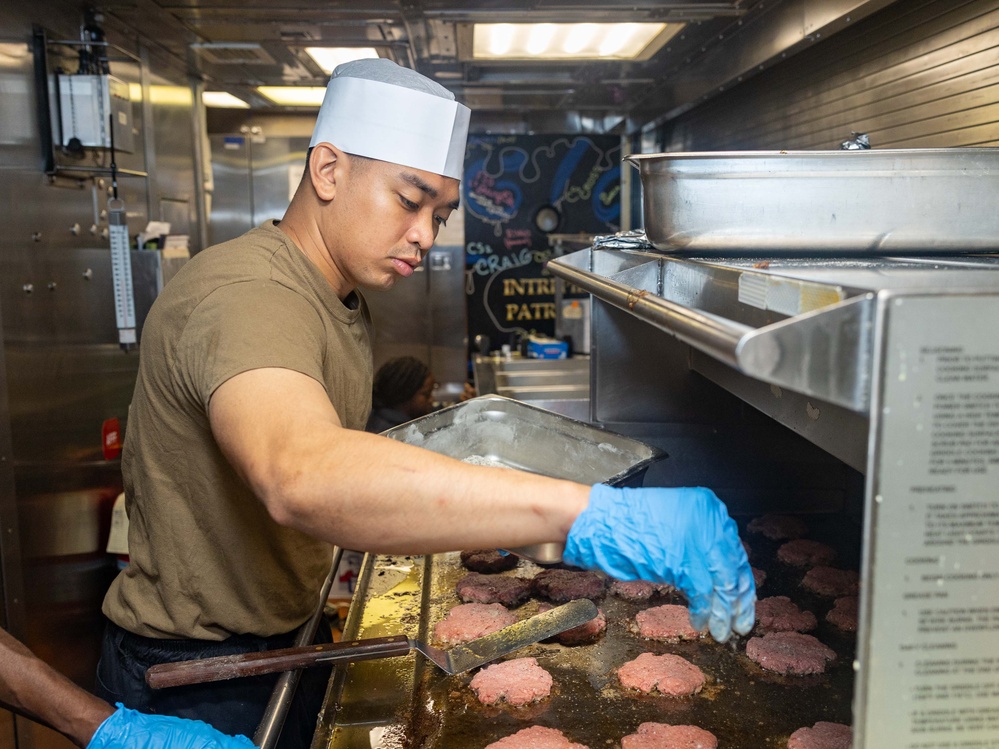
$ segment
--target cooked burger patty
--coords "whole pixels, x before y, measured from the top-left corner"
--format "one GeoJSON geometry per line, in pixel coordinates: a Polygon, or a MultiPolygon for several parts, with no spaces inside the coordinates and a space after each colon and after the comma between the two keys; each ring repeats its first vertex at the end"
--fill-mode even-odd
{"type": "Polygon", "coordinates": [[[788,741],[787,749],[850,749],[852,742],[852,727],[842,724],[819,721],[811,728],[804,727],[792,733],[788,741]]]}
{"type": "Polygon", "coordinates": [[[802,586],[811,591],[820,595],[833,597],[848,596],[856,596],[859,590],[859,576],[857,572],[852,570],[843,570],[825,566],[819,566],[813,568],[806,573],[802,581],[802,586]]]}
{"type": "Polygon", "coordinates": [[[695,694],[700,691],[706,680],[704,673],[696,666],[679,656],[671,654],[657,655],[646,652],[620,667],[617,672],[620,682],[624,687],[648,693],[656,692],[668,696],[687,696],[695,694]]]}
{"type": "Polygon", "coordinates": [[[760,637],[755,637],[749,640],[746,646],[746,655],[765,669],[776,673],[794,675],[820,674],[824,672],[828,662],[835,660],[836,655],[834,651],[812,636],[795,632],[773,632],[760,637]]]}
{"type": "Polygon", "coordinates": [[[777,549],[777,557],[780,561],[793,566],[802,567],[811,567],[830,564],[836,558],[836,551],[829,545],[809,539],[797,539],[786,542],[777,549]]]}
{"type": "Polygon", "coordinates": [[[540,726],[533,726],[501,739],[486,746],[485,749],[589,749],[584,745],[572,742],[559,730],[540,726]]]}
{"type": "Polygon", "coordinates": [[[457,596],[465,603],[501,603],[507,606],[516,606],[524,602],[531,595],[531,580],[512,576],[494,575],[486,575],[475,572],[471,572],[464,576],[456,585],[457,596]]]}
{"type": "Polygon", "coordinates": [[[471,679],[470,686],[481,703],[488,705],[504,702],[512,706],[521,706],[547,698],[550,694],[553,682],[551,675],[537,663],[534,657],[524,657],[493,664],[481,670],[471,679]]]}
{"type": "Polygon", "coordinates": [[[758,628],[764,632],[792,631],[805,632],[814,630],[817,626],[817,619],[811,611],[803,611],[786,596],[774,596],[757,600],[755,608],[758,628]]]}
{"type": "Polygon", "coordinates": [[[519,558],[514,554],[502,554],[496,549],[482,549],[480,550],[467,550],[460,553],[461,563],[471,571],[487,574],[505,571],[515,568],[519,562],[519,558]]]}
{"type": "Polygon", "coordinates": [[[845,596],[835,600],[833,609],[828,612],[826,616],[826,620],[840,629],[850,632],[856,632],[858,624],[858,597],[854,596],[845,596]]]}
{"type": "Polygon", "coordinates": [[[672,603],[639,611],[636,615],[633,630],[642,638],[666,642],[697,639],[702,638],[705,634],[694,629],[690,622],[689,608],[672,603]]]}
{"type": "Polygon", "coordinates": [[[753,519],[747,526],[747,531],[755,533],[759,533],[772,540],[780,540],[801,538],[807,534],[807,526],[801,519],[793,516],[774,514],[769,514],[753,519]]]}
{"type": "Polygon", "coordinates": [[[563,603],[582,598],[597,600],[604,596],[606,588],[606,582],[604,578],[593,572],[577,570],[555,569],[546,569],[536,575],[533,580],[532,585],[534,594],[555,603],[563,603]]]}
{"type": "Polygon", "coordinates": [[[622,737],[620,749],[716,749],[718,745],[716,737],[708,731],[694,726],[686,725],[676,726],[662,723],[646,722],[639,726],[636,733],[622,737]]]}
{"type": "MultiPolygon", "coordinates": [[[[601,638],[606,630],[607,625],[606,618],[602,610],[598,608],[598,616],[583,624],[565,631],[551,638],[547,639],[543,642],[556,642],[564,646],[571,647],[592,644],[601,638]]],[[[553,604],[542,603],[538,609],[538,614],[555,608],[553,604]]]]}
{"type": "Polygon", "coordinates": [[[464,643],[497,631],[517,621],[517,616],[498,603],[487,604],[477,603],[468,603],[456,606],[449,611],[446,617],[435,625],[434,635],[437,640],[447,644],[457,644],[464,643]]]}

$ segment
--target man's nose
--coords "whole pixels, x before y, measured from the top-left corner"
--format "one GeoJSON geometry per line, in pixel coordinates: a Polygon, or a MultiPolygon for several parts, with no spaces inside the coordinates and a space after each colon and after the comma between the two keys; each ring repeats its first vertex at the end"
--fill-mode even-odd
{"type": "Polygon", "coordinates": [[[407,241],[417,246],[420,253],[420,260],[427,253],[434,243],[436,236],[435,226],[432,214],[428,220],[420,216],[411,226],[406,236],[407,241]]]}

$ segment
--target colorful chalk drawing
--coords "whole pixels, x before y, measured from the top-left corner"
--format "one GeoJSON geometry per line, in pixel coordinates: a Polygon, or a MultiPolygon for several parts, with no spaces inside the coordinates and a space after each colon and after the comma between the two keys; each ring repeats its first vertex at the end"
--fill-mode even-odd
{"type": "Polygon", "coordinates": [[[523,206],[524,196],[522,186],[537,184],[546,173],[551,174],[549,165],[557,162],[548,192],[548,203],[559,210],[564,204],[589,201],[594,214],[601,222],[612,223],[620,217],[620,204],[616,192],[609,201],[604,191],[607,185],[620,182],[620,143],[609,149],[599,148],[590,137],[579,136],[574,138],[560,137],[550,143],[536,146],[530,151],[521,146],[503,142],[502,138],[471,137],[467,151],[483,150],[485,155],[466,163],[463,180],[464,204],[468,215],[492,226],[496,236],[500,236],[503,226],[516,218],[523,206]],[[576,173],[586,156],[590,156],[585,176],[576,173]]]}
{"type": "Polygon", "coordinates": [[[487,334],[498,347],[509,334],[531,330],[550,335],[554,332],[554,299],[551,293],[523,295],[511,290],[538,286],[515,283],[511,280],[550,278],[543,265],[553,254],[546,235],[533,224],[538,209],[549,205],[560,213],[558,232],[599,234],[617,232],[620,213],[621,140],[615,136],[492,136],[482,135],[470,137],[462,183],[466,241],[466,289],[469,305],[469,340],[479,333],[487,334]]]}

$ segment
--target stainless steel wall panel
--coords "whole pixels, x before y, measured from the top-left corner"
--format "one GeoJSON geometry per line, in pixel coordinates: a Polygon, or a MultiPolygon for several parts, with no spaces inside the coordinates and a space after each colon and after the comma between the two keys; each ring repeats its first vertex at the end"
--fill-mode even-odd
{"type": "MultiPolygon", "coordinates": [[[[464,246],[435,246],[424,264],[430,277],[429,313],[431,322],[430,337],[430,357],[431,367],[438,381],[443,384],[451,383],[459,385],[468,379],[467,310],[465,299],[464,246]]],[[[455,214],[462,214],[460,208],[455,214]]]]}
{"type": "MultiPolygon", "coordinates": [[[[61,2],[39,0],[33,3],[7,3],[0,6],[0,171],[0,305],[2,348],[0,355],[0,558],[3,596],[2,623],[46,661],[86,688],[92,686],[103,622],[99,604],[115,570],[113,558],[104,552],[112,503],[121,486],[120,462],[103,458],[102,423],[116,416],[124,427],[139,356],[124,353],[117,344],[110,281],[110,253],[103,232],[111,175],[94,172],[49,178],[44,172],[31,41],[33,24],[45,27],[54,39],[77,39],[82,19],[81,8],[61,2]]],[[[144,83],[148,107],[131,100],[137,153],[115,155],[118,168],[144,171],[148,162],[160,167],[150,178],[120,175],[117,188],[127,208],[130,234],[138,234],[163,206],[182,232],[195,224],[190,92],[185,80],[169,81],[151,62],[111,61],[112,73],[130,83],[144,83]],[[182,99],[160,99],[168,88],[182,99]]],[[[31,722],[0,716],[0,745],[23,749],[69,747],[70,742],[31,722]]],[[[157,253],[132,253],[138,310],[145,310],[162,282],[163,270],[157,253]]],[[[93,169],[110,164],[108,152],[95,152],[75,165],[93,169]]],[[[136,39],[120,38],[109,28],[108,41],[139,53],[136,39]]]]}
{"type": "Polygon", "coordinates": [[[252,142],[252,184],[254,224],[258,225],[267,220],[282,218],[289,204],[295,188],[298,184],[304,172],[306,155],[310,139],[298,137],[266,137],[260,142],[252,142]]]}
{"type": "MultiPolygon", "coordinates": [[[[149,218],[155,220],[171,221],[171,234],[188,234],[191,253],[199,251],[198,213],[195,201],[195,181],[201,177],[195,174],[193,157],[194,151],[193,129],[191,124],[194,105],[191,87],[185,83],[180,84],[150,73],[149,102],[152,128],[147,128],[147,143],[151,143],[155,154],[155,179],[150,182],[149,218]]],[[[131,231],[141,230],[145,226],[136,226],[131,231]]]]}
{"type": "Polygon", "coordinates": [[[413,356],[430,365],[431,317],[428,310],[431,279],[425,266],[421,266],[410,278],[400,280],[388,291],[363,291],[371,313],[374,330],[372,345],[375,370],[387,360],[400,356],[413,356]]]}
{"type": "Polygon", "coordinates": [[[211,207],[210,236],[212,244],[232,239],[267,220],[281,218],[289,205],[291,197],[304,172],[309,137],[242,133],[229,134],[214,134],[210,136],[212,169],[214,188],[211,207]]]}
{"type": "Polygon", "coordinates": [[[991,0],[922,0],[918,2],[897,2],[826,40],[817,41],[812,48],[663,125],[662,150],[808,149],[836,147],[851,131],[868,132],[875,147],[999,146],[999,109],[995,107],[999,62],[999,10],[991,0]]]}
{"type": "Polygon", "coordinates": [[[253,215],[250,161],[250,146],[246,135],[210,135],[213,184],[210,209],[209,236],[210,244],[217,244],[239,236],[253,227],[253,215]]]}
{"type": "Polygon", "coordinates": [[[3,102],[0,112],[0,174],[7,170],[37,167],[40,162],[40,151],[34,135],[37,129],[37,112],[35,104],[36,99],[33,86],[33,61],[31,45],[23,41],[6,41],[0,41],[0,96],[3,102]]]}

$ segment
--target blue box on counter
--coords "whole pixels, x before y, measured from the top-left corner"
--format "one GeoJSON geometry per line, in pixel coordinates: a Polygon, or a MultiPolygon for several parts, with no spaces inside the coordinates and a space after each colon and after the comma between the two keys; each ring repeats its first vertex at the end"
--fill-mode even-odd
{"type": "Polygon", "coordinates": [[[541,359],[564,359],[568,357],[568,346],[567,342],[545,337],[529,336],[527,342],[527,354],[528,358],[541,359]]]}

